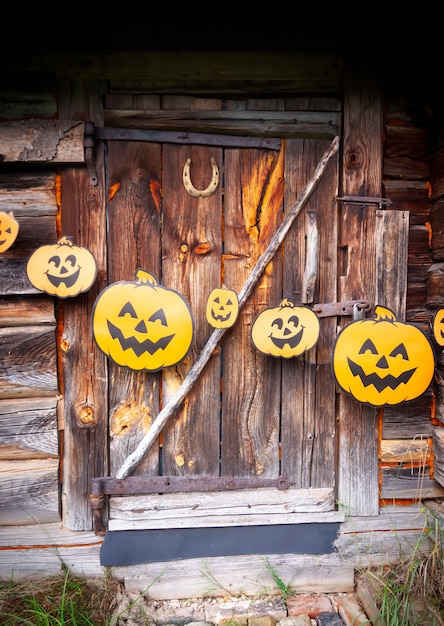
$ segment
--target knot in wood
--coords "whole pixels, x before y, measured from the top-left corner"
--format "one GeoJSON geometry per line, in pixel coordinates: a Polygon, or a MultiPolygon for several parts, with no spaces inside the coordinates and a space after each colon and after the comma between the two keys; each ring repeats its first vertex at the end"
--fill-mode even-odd
{"type": "Polygon", "coordinates": [[[94,412],[92,408],[88,406],[87,407],[83,407],[80,411],[79,416],[79,418],[83,425],[88,426],[94,423],[94,412]]]}

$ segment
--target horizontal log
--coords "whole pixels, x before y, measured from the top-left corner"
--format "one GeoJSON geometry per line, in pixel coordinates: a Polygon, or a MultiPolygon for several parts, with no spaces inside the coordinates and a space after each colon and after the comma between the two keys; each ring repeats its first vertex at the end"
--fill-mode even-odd
{"type": "Polygon", "coordinates": [[[0,327],[26,326],[43,324],[46,325],[56,325],[54,298],[48,295],[34,295],[30,297],[25,298],[17,297],[0,298],[0,327]]]}
{"type": "Polygon", "coordinates": [[[0,328],[0,398],[7,398],[41,396],[55,396],[58,392],[55,329],[50,330],[41,326],[30,326],[32,327],[0,328]]]}
{"type": "Polygon", "coordinates": [[[427,161],[422,161],[407,157],[400,157],[393,158],[384,158],[383,167],[383,177],[407,178],[425,180],[429,179],[430,175],[430,163],[427,161]]]}
{"type": "Polygon", "coordinates": [[[30,460],[0,460],[0,525],[29,524],[54,522],[60,519],[59,512],[59,498],[58,479],[59,461],[55,459],[34,459],[30,460]]]}
{"type": "Polygon", "coordinates": [[[7,213],[12,212],[15,218],[30,216],[50,215],[55,217],[57,213],[56,186],[56,172],[6,171],[0,172],[0,210],[7,213]]]}
{"type": "Polygon", "coordinates": [[[56,396],[48,398],[29,398],[0,400],[0,459],[58,457],[57,402],[56,396]]]}
{"type": "Polygon", "coordinates": [[[0,296],[19,295],[30,295],[41,294],[42,292],[33,286],[28,279],[26,269],[28,258],[17,258],[11,257],[9,258],[1,256],[0,259],[0,296]]]}
{"type": "Polygon", "coordinates": [[[430,477],[430,469],[426,467],[404,469],[397,467],[390,468],[386,467],[381,469],[381,476],[382,480],[381,489],[381,498],[389,501],[401,499],[416,499],[437,498],[444,497],[444,488],[435,480],[430,477]]]}
{"type": "Polygon", "coordinates": [[[280,112],[276,111],[259,111],[243,110],[239,111],[175,110],[150,111],[144,110],[123,111],[119,110],[106,110],[105,115],[105,125],[116,127],[134,129],[156,129],[182,131],[185,127],[188,132],[211,132],[224,134],[247,135],[270,137],[304,137],[331,138],[338,135],[341,121],[339,112],[295,111],[280,112]]]}
{"type": "Polygon", "coordinates": [[[21,217],[14,216],[19,226],[19,232],[17,237],[12,246],[2,253],[2,260],[6,261],[15,258],[20,259],[24,257],[27,261],[30,255],[41,245],[56,244],[58,240],[55,216],[21,217]]]}
{"type": "Polygon", "coordinates": [[[444,169],[444,148],[442,148],[433,155],[431,171],[431,177],[432,199],[435,201],[444,197],[444,177],[443,173],[444,169]]]}
{"type": "Polygon", "coordinates": [[[428,465],[431,461],[431,439],[418,437],[414,439],[381,440],[381,445],[380,456],[380,463],[394,463],[410,465],[428,465]]]}
{"type": "Polygon", "coordinates": [[[30,120],[27,121],[0,122],[0,160],[4,163],[24,162],[29,163],[85,163],[84,136],[84,126],[82,122],[55,120],[30,120]]]}

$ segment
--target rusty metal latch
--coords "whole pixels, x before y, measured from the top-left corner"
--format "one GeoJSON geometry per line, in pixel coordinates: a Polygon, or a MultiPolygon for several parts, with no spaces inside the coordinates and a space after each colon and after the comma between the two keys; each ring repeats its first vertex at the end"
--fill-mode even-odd
{"type": "Polygon", "coordinates": [[[320,317],[345,316],[353,316],[355,319],[358,314],[361,318],[365,317],[365,313],[371,309],[371,303],[365,300],[349,300],[351,301],[346,301],[324,304],[317,304],[313,305],[313,311],[320,317]]]}
{"type": "Polygon", "coordinates": [[[103,518],[104,495],[141,495],[155,493],[159,494],[179,492],[202,492],[265,488],[275,487],[280,490],[287,490],[292,484],[283,475],[276,478],[197,476],[132,476],[122,479],[118,479],[110,477],[98,477],[92,479],[91,484],[90,502],[92,511],[94,532],[99,536],[105,535],[106,531],[103,518]]]}
{"type": "Polygon", "coordinates": [[[363,207],[369,205],[377,205],[380,209],[391,206],[393,203],[393,201],[387,198],[377,197],[355,196],[345,196],[341,197],[336,197],[336,200],[346,203],[353,204],[358,204],[363,207]]]}

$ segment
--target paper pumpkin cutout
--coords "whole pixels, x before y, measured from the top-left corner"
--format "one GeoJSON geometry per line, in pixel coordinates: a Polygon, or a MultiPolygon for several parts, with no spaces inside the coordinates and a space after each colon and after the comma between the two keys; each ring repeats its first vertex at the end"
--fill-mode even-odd
{"type": "Polygon", "coordinates": [[[444,309],[442,308],[437,310],[433,318],[433,322],[432,326],[434,339],[439,346],[444,346],[444,309]]]}
{"type": "Polygon", "coordinates": [[[428,389],[434,375],[435,359],[431,343],[423,332],[414,324],[397,321],[394,313],[388,308],[379,305],[375,306],[375,317],[353,321],[342,329],[337,336],[333,347],[332,356],[333,373],[337,384],[345,391],[361,403],[377,407],[388,405],[396,405],[418,397],[428,389]]]}
{"type": "Polygon", "coordinates": [[[295,305],[290,299],[283,299],[278,307],[265,309],[256,318],[252,327],[252,341],[256,348],[265,354],[277,357],[289,358],[300,355],[314,346],[319,338],[320,325],[318,317],[310,307],[303,305],[295,305]]]}
{"type": "Polygon", "coordinates": [[[97,272],[97,265],[93,254],[85,247],[74,244],[66,237],[62,237],[56,244],[45,245],[38,248],[29,258],[26,269],[28,278],[33,286],[43,292],[63,298],[74,297],[89,290],[96,278],[97,272]]]}
{"type": "Polygon", "coordinates": [[[208,297],[206,307],[206,317],[209,324],[216,328],[228,328],[234,325],[238,315],[239,309],[239,303],[237,293],[223,286],[222,288],[216,288],[211,291],[208,297]]]}
{"type": "Polygon", "coordinates": [[[17,237],[19,229],[19,224],[15,219],[12,212],[8,214],[4,212],[0,212],[0,253],[5,251],[9,249],[15,241],[17,237]]]}
{"type": "Polygon", "coordinates": [[[112,283],[101,292],[94,303],[92,321],[94,338],[100,350],[117,364],[136,371],[145,370],[152,372],[178,364],[187,354],[192,342],[194,331],[194,322],[188,303],[178,292],[159,285],[156,278],[149,272],[140,268],[135,271],[135,279],[131,281],[123,281],[112,283]]]}

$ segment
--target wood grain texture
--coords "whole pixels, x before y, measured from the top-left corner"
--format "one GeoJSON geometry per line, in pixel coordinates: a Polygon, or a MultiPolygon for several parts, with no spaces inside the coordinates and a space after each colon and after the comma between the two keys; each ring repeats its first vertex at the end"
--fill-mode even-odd
{"type": "Polygon", "coordinates": [[[78,121],[44,120],[30,120],[23,121],[0,122],[0,151],[1,161],[5,163],[11,162],[46,163],[84,163],[85,159],[84,142],[84,124],[78,121]]]}

